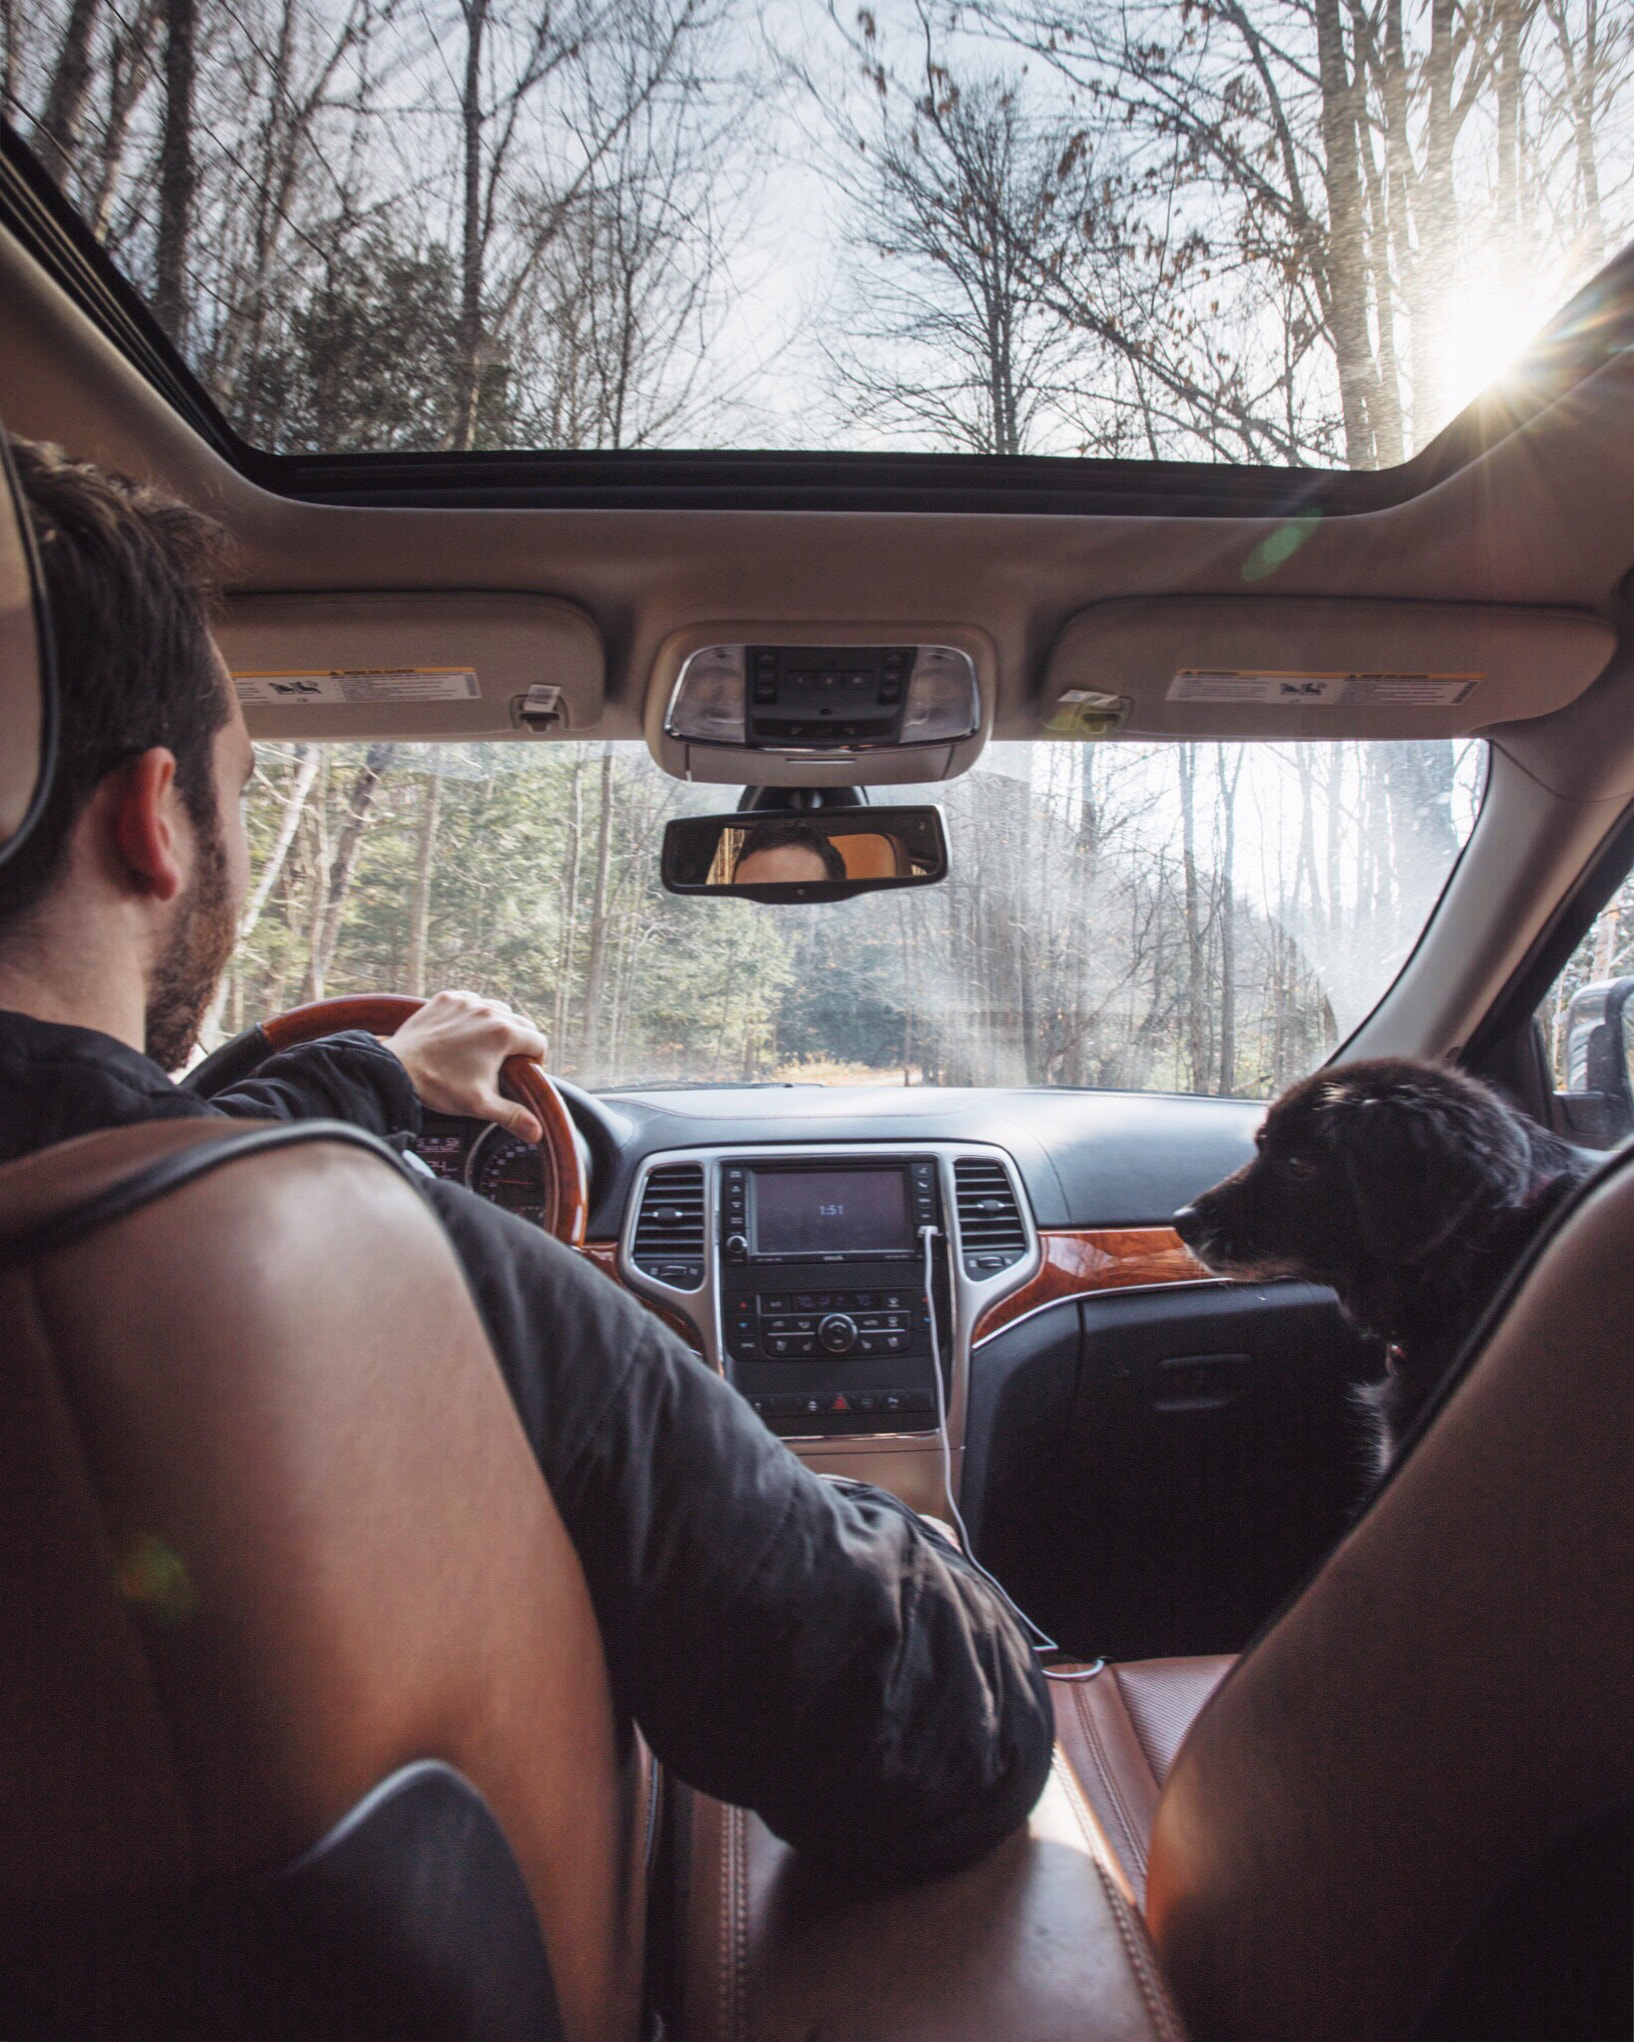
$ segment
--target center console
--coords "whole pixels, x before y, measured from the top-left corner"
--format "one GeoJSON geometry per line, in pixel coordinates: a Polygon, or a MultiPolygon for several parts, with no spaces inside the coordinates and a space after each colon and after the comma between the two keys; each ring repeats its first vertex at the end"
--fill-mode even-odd
{"type": "Polygon", "coordinates": [[[934,1157],[912,1156],[823,1161],[725,1161],[720,1168],[721,1302],[725,1355],[732,1380],[774,1431],[791,1435],[910,1431],[934,1425],[937,1406],[932,1354],[932,1311],[939,1313],[942,1348],[952,1351],[945,1267],[927,1292],[923,1227],[942,1231],[943,1209],[934,1157]]]}
{"type": "Polygon", "coordinates": [[[955,1454],[962,1434],[971,1328],[990,1302],[1030,1279],[1039,1265],[1039,1243],[1015,1168],[1006,1153],[983,1143],[931,1142],[918,1147],[872,1144],[669,1151],[642,1164],[620,1246],[619,1271],[626,1284],[692,1322],[707,1359],[733,1383],[770,1429],[834,1471],[864,1473],[857,1456],[939,1448],[933,1324],[942,1366],[942,1399],[955,1454]],[[926,1229],[930,1230],[930,1283],[926,1281],[926,1229]]]}

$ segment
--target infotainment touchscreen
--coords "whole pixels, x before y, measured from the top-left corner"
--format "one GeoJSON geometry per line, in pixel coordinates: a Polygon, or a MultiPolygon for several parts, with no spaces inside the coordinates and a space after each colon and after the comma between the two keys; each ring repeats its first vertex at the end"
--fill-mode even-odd
{"type": "Polygon", "coordinates": [[[754,1252],[757,1256],[892,1253],[915,1247],[906,1171],[900,1167],[796,1171],[754,1171],[754,1252]]]}

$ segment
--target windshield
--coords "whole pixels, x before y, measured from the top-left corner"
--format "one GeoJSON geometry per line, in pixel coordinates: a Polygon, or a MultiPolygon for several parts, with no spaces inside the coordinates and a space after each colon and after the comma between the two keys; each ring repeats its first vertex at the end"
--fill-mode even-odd
{"type": "Polygon", "coordinates": [[[1400,462],[1429,441],[1634,229],[1634,27],[1626,0],[1198,4],[1198,0],[877,0],[868,8],[814,0],[209,0],[167,5],[38,0],[0,10],[7,113],[246,439],[277,451],[698,448],[900,449],[1377,468],[1400,462]]]}
{"type": "Polygon", "coordinates": [[[1486,764],[1481,743],[1407,741],[1375,744],[992,744],[966,776],[944,786],[881,790],[881,799],[942,802],[952,845],[952,876],[938,886],[795,909],[665,894],[657,876],[662,825],[672,816],[730,807],[735,793],[671,780],[638,743],[261,745],[248,808],[255,872],[236,957],[206,1044],[313,997],[460,986],[503,996],[549,1033],[553,1070],[595,1087],[765,1083],[1069,1086],[1268,1097],[1324,1060],[1383,995],[1431,912],[1476,815],[1486,764]]]}

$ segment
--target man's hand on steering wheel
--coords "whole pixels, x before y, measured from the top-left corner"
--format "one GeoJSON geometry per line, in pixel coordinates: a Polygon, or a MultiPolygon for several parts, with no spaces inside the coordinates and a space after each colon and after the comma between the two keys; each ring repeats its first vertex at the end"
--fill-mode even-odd
{"type": "Polygon", "coordinates": [[[422,1102],[439,1113],[489,1120],[505,1128],[520,1140],[536,1144],[542,1137],[541,1123],[527,1107],[502,1095],[498,1088],[499,1068],[508,1057],[544,1058],[549,1047],[545,1035],[503,1002],[462,991],[443,991],[430,998],[390,1036],[380,1038],[403,1064],[422,1102]]]}

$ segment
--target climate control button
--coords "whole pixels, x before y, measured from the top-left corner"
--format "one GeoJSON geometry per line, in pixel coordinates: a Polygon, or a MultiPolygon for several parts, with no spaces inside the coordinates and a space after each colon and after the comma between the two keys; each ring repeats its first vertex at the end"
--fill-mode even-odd
{"type": "Polygon", "coordinates": [[[840,1355],[849,1353],[857,1342],[857,1328],[853,1319],[843,1314],[830,1314],[822,1319],[817,1328],[817,1339],[823,1350],[829,1354],[840,1355]]]}

